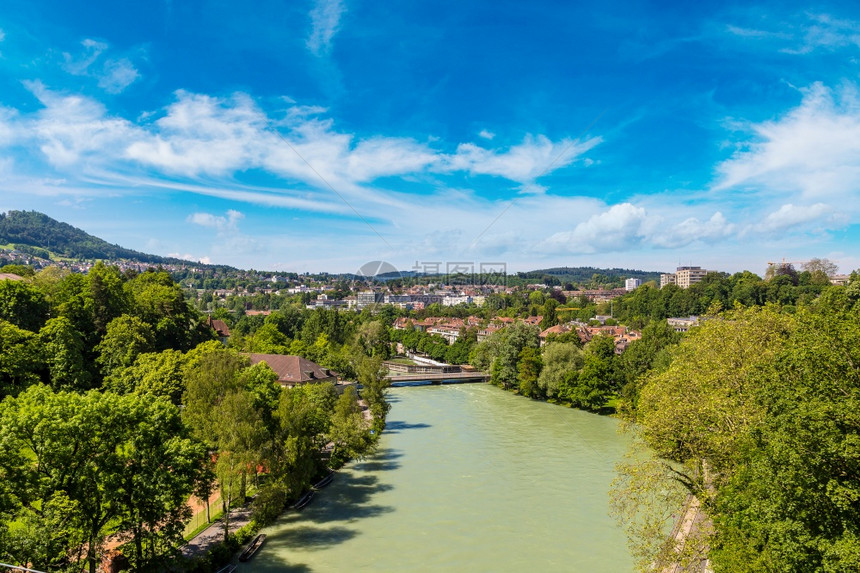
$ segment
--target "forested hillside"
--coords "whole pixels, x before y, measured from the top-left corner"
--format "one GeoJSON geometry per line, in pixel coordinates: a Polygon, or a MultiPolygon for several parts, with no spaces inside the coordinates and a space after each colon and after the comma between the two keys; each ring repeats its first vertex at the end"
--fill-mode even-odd
{"type": "MultiPolygon", "coordinates": [[[[33,248],[48,251],[62,257],[77,259],[99,259],[112,260],[125,259],[154,264],[172,262],[173,260],[158,256],[139,252],[113,245],[97,237],[91,235],[66,223],[59,222],[41,213],[34,211],[10,211],[6,213],[0,213],[0,244],[10,244],[25,252],[33,248]]],[[[35,255],[44,257],[44,253],[29,251],[35,255]]]]}

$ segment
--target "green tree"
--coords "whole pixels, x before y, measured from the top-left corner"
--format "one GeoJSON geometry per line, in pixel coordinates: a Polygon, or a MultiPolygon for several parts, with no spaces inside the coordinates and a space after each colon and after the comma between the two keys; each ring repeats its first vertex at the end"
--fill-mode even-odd
{"type": "Polygon", "coordinates": [[[201,451],[186,439],[175,407],[166,402],[94,391],[83,394],[68,392],[55,393],[45,386],[37,384],[13,399],[4,400],[0,408],[0,473],[17,501],[11,519],[26,524],[45,519],[58,529],[24,527],[24,531],[47,536],[28,543],[19,542],[5,550],[18,563],[31,563],[41,569],[85,560],[91,572],[95,572],[106,537],[136,522],[149,531],[132,531],[136,543],[139,536],[168,535],[175,541],[175,531],[181,530],[182,505],[189,494],[201,451]],[[33,558],[46,559],[42,562],[33,562],[33,558]]]}
{"type": "Polygon", "coordinates": [[[174,556],[177,547],[182,543],[185,522],[191,517],[191,511],[186,502],[193,490],[206,452],[202,444],[190,438],[187,427],[182,423],[178,408],[164,398],[142,396],[124,398],[128,418],[123,448],[124,468],[118,477],[118,502],[122,507],[118,529],[132,534],[133,544],[132,563],[136,570],[153,569],[167,565],[166,558],[174,556]]]}
{"type": "Polygon", "coordinates": [[[153,332],[151,326],[135,316],[123,315],[114,319],[107,325],[105,334],[96,348],[98,355],[96,362],[104,376],[108,377],[133,364],[139,355],[154,350],[153,332]]]}
{"type": "Polygon", "coordinates": [[[148,271],[125,283],[124,287],[134,315],[153,326],[154,334],[153,340],[156,350],[170,349],[187,350],[196,342],[194,327],[199,320],[196,313],[188,304],[179,285],[174,282],[168,273],[148,271]]]}
{"type": "Polygon", "coordinates": [[[681,334],[677,332],[664,320],[650,322],[643,330],[641,339],[633,341],[618,359],[619,375],[622,379],[622,393],[627,411],[635,410],[638,399],[639,386],[638,382],[640,378],[653,368],[668,365],[670,358],[668,354],[669,350],[681,340],[681,334]]]}
{"type": "Polygon", "coordinates": [[[583,365],[577,374],[570,373],[566,381],[568,388],[567,398],[577,407],[593,411],[599,411],[605,404],[608,399],[617,389],[617,375],[615,365],[615,349],[614,338],[607,336],[597,336],[585,346],[583,357],[583,365]]]}
{"type": "Polygon", "coordinates": [[[289,354],[290,339],[280,332],[274,324],[268,323],[262,326],[251,336],[246,341],[246,349],[251,352],[271,354],[289,354]]]}
{"type": "MultiPolygon", "coordinates": [[[[664,566],[676,558],[680,548],[663,534],[655,540],[656,532],[666,525],[664,517],[678,508],[676,496],[664,495],[678,489],[697,498],[708,513],[713,514],[714,503],[728,481],[744,464],[738,454],[753,446],[767,412],[757,397],[769,394],[756,375],[775,361],[795,327],[794,320],[772,308],[735,310],[716,320],[709,320],[687,335],[672,352],[672,361],[667,369],[646,374],[635,413],[636,424],[630,428],[643,439],[651,453],[637,457],[622,467],[613,497],[640,558],[643,569],[653,565],[664,566]]],[[[713,540],[704,528],[685,547],[692,549],[713,546],[720,537],[713,540]]]]}
{"type": "Polygon", "coordinates": [[[123,278],[118,268],[105,266],[101,261],[94,265],[86,276],[88,305],[96,332],[100,335],[105,333],[110,322],[125,313],[129,307],[129,301],[123,287],[123,278]]]}
{"type": "Polygon", "coordinates": [[[0,398],[10,395],[14,396],[29,386],[40,381],[39,373],[44,369],[44,360],[39,338],[34,333],[20,328],[0,318],[0,398]]]}
{"type": "Polygon", "coordinates": [[[538,383],[538,379],[543,365],[542,363],[540,351],[534,347],[527,346],[522,349],[519,354],[517,367],[518,371],[519,391],[523,396],[537,398],[543,398],[545,397],[538,383]]]}
{"type": "Polygon", "coordinates": [[[390,382],[387,378],[388,373],[379,356],[370,357],[366,356],[360,356],[355,367],[359,384],[361,384],[361,396],[367,403],[373,418],[372,427],[378,434],[384,429],[386,416],[391,407],[386,398],[390,382]]]}
{"type": "Polygon", "coordinates": [[[184,371],[186,364],[186,358],[182,353],[176,350],[167,350],[156,353],[143,353],[138,355],[134,363],[113,373],[105,379],[105,388],[120,394],[132,393],[162,397],[166,398],[176,405],[181,404],[181,398],[185,388],[184,381],[184,371]]]}
{"type": "Polygon", "coordinates": [[[230,512],[236,500],[243,501],[248,474],[255,473],[257,467],[264,457],[264,447],[268,440],[263,414],[255,405],[255,396],[246,387],[241,373],[249,364],[248,359],[239,355],[232,350],[210,346],[190,353],[186,370],[186,388],[183,398],[183,418],[190,426],[194,435],[216,453],[215,475],[220,489],[224,514],[225,540],[228,533],[230,512]]]}
{"type": "Polygon", "coordinates": [[[85,353],[85,343],[82,335],[74,326],[71,321],[64,317],[58,317],[47,321],[44,327],[39,331],[39,341],[42,345],[44,358],[48,371],[51,385],[54,390],[74,390],[83,391],[92,387],[93,377],[88,368],[85,353]]]}
{"type": "Polygon", "coordinates": [[[543,393],[547,398],[556,399],[567,395],[568,390],[565,381],[576,374],[583,365],[582,349],[576,343],[568,343],[554,342],[548,344],[543,348],[542,357],[543,367],[538,378],[537,383],[543,393]]]}
{"type": "Polygon", "coordinates": [[[363,417],[354,386],[348,386],[338,399],[331,417],[331,427],[328,435],[333,445],[331,456],[333,463],[339,465],[350,459],[357,459],[366,454],[371,445],[372,441],[368,431],[368,425],[363,417]]]}
{"type": "Polygon", "coordinates": [[[42,292],[32,285],[21,281],[0,280],[0,319],[5,320],[23,329],[36,332],[43,326],[48,317],[49,306],[42,292]]]}

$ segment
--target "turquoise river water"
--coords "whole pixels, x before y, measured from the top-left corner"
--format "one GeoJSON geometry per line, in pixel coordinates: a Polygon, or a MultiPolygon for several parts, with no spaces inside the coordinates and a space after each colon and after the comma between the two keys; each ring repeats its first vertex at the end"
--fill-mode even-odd
{"type": "Polygon", "coordinates": [[[633,563],[622,531],[609,516],[608,488],[627,445],[614,419],[525,399],[484,384],[451,385],[398,388],[391,390],[392,409],[377,454],[340,470],[331,485],[321,491],[302,512],[287,511],[276,524],[264,530],[269,538],[252,562],[242,565],[240,572],[309,571],[433,571],[632,572],[633,563]]]}

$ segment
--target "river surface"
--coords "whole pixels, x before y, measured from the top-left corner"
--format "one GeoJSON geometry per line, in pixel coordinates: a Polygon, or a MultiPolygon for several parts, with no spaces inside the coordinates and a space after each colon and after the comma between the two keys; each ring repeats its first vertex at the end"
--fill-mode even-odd
{"type": "Polygon", "coordinates": [[[308,571],[436,571],[625,572],[634,570],[623,532],[608,515],[608,488],[614,476],[614,465],[626,451],[626,440],[617,433],[617,420],[522,398],[485,384],[452,385],[397,388],[390,391],[392,407],[377,454],[338,471],[332,484],[322,490],[302,512],[289,511],[265,531],[269,539],[251,563],[241,566],[241,572],[308,571]]]}

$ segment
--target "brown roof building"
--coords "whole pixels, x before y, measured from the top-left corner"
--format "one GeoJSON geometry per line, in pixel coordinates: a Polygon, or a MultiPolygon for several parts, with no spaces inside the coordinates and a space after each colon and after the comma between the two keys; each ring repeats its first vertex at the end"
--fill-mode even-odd
{"type": "Polygon", "coordinates": [[[249,355],[252,366],[264,361],[278,376],[278,382],[289,387],[299,384],[330,382],[337,385],[337,373],[302,357],[290,355],[264,354],[253,353],[249,355]]]}
{"type": "Polygon", "coordinates": [[[207,325],[215,331],[217,336],[221,342],[226,344],[227,339],[230,337],[230,332],[229,328],[226,323],[219,319],[213,319],[210,315],[207,320],[207,325]]]}

